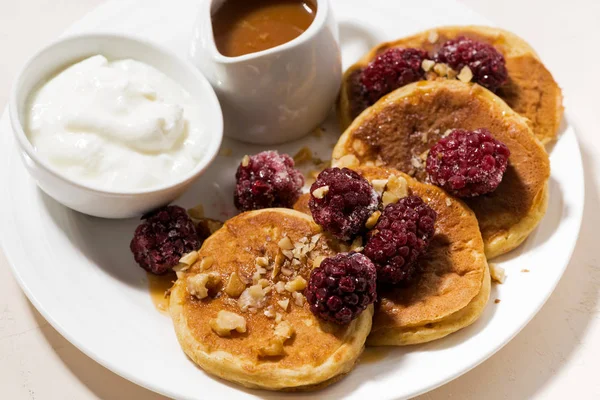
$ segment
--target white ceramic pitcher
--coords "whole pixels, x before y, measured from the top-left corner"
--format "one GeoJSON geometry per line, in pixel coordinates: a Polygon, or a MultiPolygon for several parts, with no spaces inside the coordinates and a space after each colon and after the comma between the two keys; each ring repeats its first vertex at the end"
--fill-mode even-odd
{"type": "Polygon", "coordinates": [[[235,57],[226,57],[219,52],[215,44],[211,17],[226,0],[205,0],[201,6],[191,46],[191,57],[193,62],[203,73],[215,89],[223,110],[225,135],[242,141],[260,144],[277,144],[297,139],[312,131],[324,120],[331,109],[339,90],[342,75],[338,28],[333,16],[329,0],[313,0],[317,6],[316,17],[306,31],[291,41],[267,50],[235,57]]]}

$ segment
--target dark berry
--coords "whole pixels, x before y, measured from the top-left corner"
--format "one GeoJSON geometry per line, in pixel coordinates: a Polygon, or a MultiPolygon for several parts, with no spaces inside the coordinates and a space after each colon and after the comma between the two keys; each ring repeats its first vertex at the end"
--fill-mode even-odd
{"type": "Polygon", "coordinates": [[[146,270],[155,274],[164,274],[177,264],[182,256],[191,251],[200,249],[201,241],[197,234],[196,227],[184,209],[177,206],[167,206],[149,213],[143,217],[144,222],[137,227],[130,245],[131,250],[137,263],[146,270]]]}
{"type": "Polygon", "coordinates": [[[307,287],[304,292],[312,313],[319,318],[342,325],[348,324],[376,300],[376,269],[370,259],[359,253],[340,253],[333,257],[324,259],[318,267],[312,270],[307,287]]]}
{"type": "Polygon", "coordinates": [[[397,284],[409,280],[413,275],[416,269],[416,259],[425,252],[435,231],[435,222],[438,214],[418,196],[412,195],[401,199],[396,203],[387,205],[374,228],[370,233],[363,253],[373,261],[377,269],[378,282],[388,284],[397,284]]]}
{"type": "Polygon", "coordinates": [[[311,195],[309,206],[314,220],[335,237],[342,240],[349,240],[363,229],[366,221],[373,212],[377,210],[379,203],[379,196],[368,181],[356,172],[346,168],[328,168],[321,172],[310,188],[311,195]],[[315,196],[317,189],[325,187],[327,190],[315,196]]]}
{"type": "Polygon", "coordinates": [[[368,101],[373,104],[382,97],[396,89],[416,81],[421,80],[424,76],[424,72],[421,66],[423,60],[427,58],[427,52],[423,50],[412,48],[401,49],[397,48],[392,48],[380,54],[362,71],[361,78],[361,83],[366,93],[368,101]]]}
{"type": "Polygon", "coordinates": [[[294,169],[294,160],[286,154],[279,154],[275,151],[265,151],[244,159],[238,168],[236,174],[237,182],[234,195],[235,206],[241,211],[245,211],[276,207],[291,208],[299,197],[304,183],[304,178],[300,171],[294,169]]]}
{"type": "Polygon", "coordinates": [[[473,75],[473,81],[487,88],[491,91],[495,91],[507,81],[508,75],[503,55],[491,45],[464,37],[458,37],[457,39],[446,41],[435,56],[435,61],[448,64],[451,68],[458,72],[465,66],[469,67],[473,75]]]}
{"type": "Polygon", "coordinates": [[[459,197],[473,197],[494,191],[500,183],[506,170],[510,153],[508,147],[501,142],[493,138],[490,132],[483,128],[473,131],[455,129],[447,136],[441,139],[430,149],[426,164],[426,168],[430,182],[441,187],[450,193],[459,197]]]}

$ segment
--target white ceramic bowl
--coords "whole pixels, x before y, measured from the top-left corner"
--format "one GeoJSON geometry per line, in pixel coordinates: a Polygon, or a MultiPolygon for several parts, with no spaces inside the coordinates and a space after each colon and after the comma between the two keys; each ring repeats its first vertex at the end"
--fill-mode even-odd
{"type": "Polygon", "coordinates": [[[297,139],[313,131],[330,113],[340,88],[342,77],[342,70],[338,28],[329,0],[315,0],[317,7],[315,18],[307,30],[291,41],[269,49],[236,57],[226,57],[219,52],[214,41],[212,22],[212,14],[223,4],[224,0],[206,0],[200,6],[190,52],[193,63],[201,70],[215,89],[221,103],[225,120],[225,135],[245,142],[269,145],[283,143],[297,139]]]}
{"type": "Polygon", "coordinates": [[[65,206],[89,215],[107,218],[125,218],[137,216],[174,200],[186,190],[195,179],[201,175],[217,154],[223,137],[223,118],[218,100],[210,84],[198,70],[189,62],[178,57],[169,51],[148,42],[120,35],[102,34],[72,36],[58,41],[41,50],[28,61],[20,73],[13,87],[9,102],[9,111],[12,128],[18,144],[18,149],[23,162],[29,172],[43,191],[65,206]],[[38,155],[24,132],[25,104],[32,91],[42,82],[58,72],[63,68],[95,54],[101,54],[110,59],[131,58],[153,66],[182,85],[203,107],[203,120],[209,133],[204,157],[192,171],[178,181],[168,182],[156,188],[126,191],[114,191],[96,188],[82,182],[78,182],[64,176],[38,155]]]}

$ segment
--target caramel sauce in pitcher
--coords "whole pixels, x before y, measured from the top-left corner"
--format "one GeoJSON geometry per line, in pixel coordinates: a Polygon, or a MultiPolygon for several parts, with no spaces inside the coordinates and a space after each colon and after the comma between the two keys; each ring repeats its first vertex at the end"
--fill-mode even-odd
{"type": "Polygon", "coordinates": [[[222,6],[212,15],[213,31],[216,46],[220,53],[228,57],[235,57],[272,48],[288,42],[296,38],[309,28],[315,17],[317,8],[313,0],[226,0],[222,6]]]}

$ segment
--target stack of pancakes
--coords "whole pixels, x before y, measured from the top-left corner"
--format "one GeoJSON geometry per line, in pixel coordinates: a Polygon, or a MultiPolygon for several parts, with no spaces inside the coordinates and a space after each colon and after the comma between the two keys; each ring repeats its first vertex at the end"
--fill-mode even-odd
{"type": "Polygon", "coordinates": [[[300,295],[302,285],[284,289],[277,276],[284,273],[288,282],[308,281],[310,272],[323,258],[349,249],[349,244],[332,239],[312,220],[308,206],[309,195],[302,196],[293,209],[268,209],[244,213],[228,221],[206,241],[198,252],[200,260],[179,277],[171,292],[170,310],[180,344],[187,355],[202,368],[219,377],[250,387],[277,390],[301,390],[319,388],[336,381],[352,369],[365,345],[406,345],[426,342],[441,338],[473,323],[483,312],[490,295],[490,273],[487,260],[507,252],[522,243],[540,221],[546,210],[550,169],[548,157],[542,143],[555,139],[562,111],[560,90],[533,50],[519,38],[505,31],[480,27],[453,27],[437,29],[376,47],[346,72],[338,105],[338,113],[345,130],[333,152],[334,165],[353,168],[369,181],[383,181],[395,175],[406,179],[410,194],[418,195],[437,212],[436,231],[426,254],[419,259],[420,273],[405,286],[379,290],[376,307],[371,306],[349,325],[340,326],[317,319],[300,295]],[[431,51],[448,39],[466,35],[493,45],[505,56],[510,81],[495,95],[479,85],[446,79],[417,82],[398,89],[366,109],[357,96],[357,74],[381,51],[391,47],[419,47],[431,51]],[[491,194],[462,200],[455,198],[438,187],[428,184],[424,164],[427,152],[447,131],[455,128],[472,130],[486,128],[510,149],[509,166],[499,187],[491,194]],[[234,274],[246,290],[251,285],[269,294],[240,313],[244,295],[227,296],[234,274]],[[195,285],[199,281],[208,282],[212,279],[211,295],[198,298],[195,285]],[[231,319],[231,314],[244,317],[231,319]]]}

